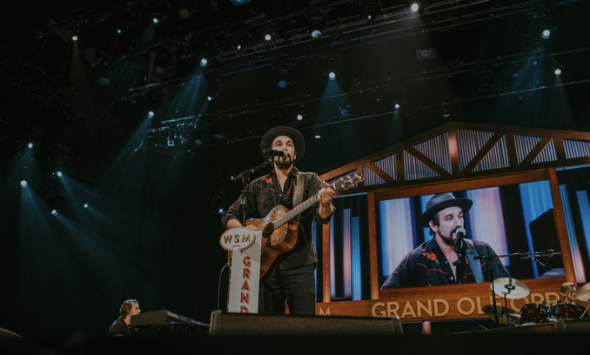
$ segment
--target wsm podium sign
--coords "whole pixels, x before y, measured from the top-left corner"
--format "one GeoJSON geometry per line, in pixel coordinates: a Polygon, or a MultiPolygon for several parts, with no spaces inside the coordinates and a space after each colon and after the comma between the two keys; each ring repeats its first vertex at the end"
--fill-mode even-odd
{"type": "Polygon", "coordinates": [[[230,313],[258,313],[258,305],[260,270],[261,246],[262,231],[258,231],[254,232],[247,228],[243,227],[239,227],[226,230],[222,235],[220,239],[220,243],[223,248],[230,252],[230,275],[228,307],[227,311],[230,313]]]}

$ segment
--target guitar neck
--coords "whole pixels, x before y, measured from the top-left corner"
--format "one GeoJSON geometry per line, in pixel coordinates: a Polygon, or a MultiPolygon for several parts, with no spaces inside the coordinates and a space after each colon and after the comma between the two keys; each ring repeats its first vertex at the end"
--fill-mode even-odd
{"type": "Polygon", "coordinates": [[[294,208],[286,214],[280,217],[274,222],[275,228],[278,228],[304,211],[313,205],[318,201],[316,194],[300,204],[294,208]]]}
{"type": "MultiPolygon", "coordinates": [[[[278,218],[274,223],[274,227],[278,228],[304,211],[313,205],[318,202],[317,194],[313,194],[315,195],[305,201],[294,208],[286,214],[278,218]]],[[[342,178],[328,186],[335,191],[340,190],[346,190],[348,187],[353,185],[364,180],[364,176],[361,174],[355,174],[352,176],[347,176],[346,179],[342,178]]]]}

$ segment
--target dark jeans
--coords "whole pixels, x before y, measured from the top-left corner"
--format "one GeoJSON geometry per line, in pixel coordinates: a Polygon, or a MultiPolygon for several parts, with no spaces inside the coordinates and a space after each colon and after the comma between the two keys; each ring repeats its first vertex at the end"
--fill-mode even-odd
{"type": "Polygon", "coordinates": [[[285,305],[288,304],[290,314],[297,315],[315,315],[316,311],[315,304],[316,299],[315,280],[314,272],[316,263],[288,269],[281,269],[277,266],[273,266],[260,281],[259,302],[259,314],[285,314],[285,305]]]}

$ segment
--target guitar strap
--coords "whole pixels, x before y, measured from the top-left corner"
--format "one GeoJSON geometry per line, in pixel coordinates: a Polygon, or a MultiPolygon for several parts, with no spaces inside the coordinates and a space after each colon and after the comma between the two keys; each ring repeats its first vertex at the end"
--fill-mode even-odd
{"type": "MultiPolygon", "coordinates": [[[[305,181],[305,176],[302,172],[297,175],[296,183],[294,188],[293,197],[293,208],[294,208],[303,202],[303,196],[305,181]]],[[[298,221],[301,215],[300,213],[293,221],[298,221]]]]}
{"type": "Polygon", "coordinates": [[[480,260],[475,258],[478,254],[475,246],[472,240],[467,239],[463,239],[467,245],[466,255],[473,275],[477,284],[485,281],[482,268],[480,260]]]}

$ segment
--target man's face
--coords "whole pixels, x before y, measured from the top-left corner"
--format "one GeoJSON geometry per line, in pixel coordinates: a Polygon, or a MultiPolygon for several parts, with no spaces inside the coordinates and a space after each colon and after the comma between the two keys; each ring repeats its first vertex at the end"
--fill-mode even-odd
{"type": "Polygon", "coordinates": [[[569,292],[563,293],[562,294],[565,299],[566,302],[570,303],[575,302],[576,298],[576,289],[574,286],[569,292]]]}
{"type": "Polygon", "coordinates": [[[438,212],[439,220],[439,225],[435,225],[433,221],[429,222],[431,229],[442,238],[443,242],[448,245],[453,245],[456,239],[456,235],[454,232],[455,228],[464,227],[464,220],[462,208],[455,206],[452,207],[449,207],[438,212]]]}
{"type": "Polygon", "coordinates": [[[132,307],[129,313],[130,317],[131,316],[137,315],[141,313],[141,311],[139,307],[138,303],[132,303],[132,307]]]}
{"type": "Polygon", "coordinates": [[[273,140],[271,148],[275,150],[280,150],[278,151],[286,150],[290,156],[286,157],[275,157],[274,160],[277,166],[282,169],[290,167],[293,163],[296,158],[296,154],[295,147],[293,142],[290,137],[284,136],[278,136],[273,140]]]}

